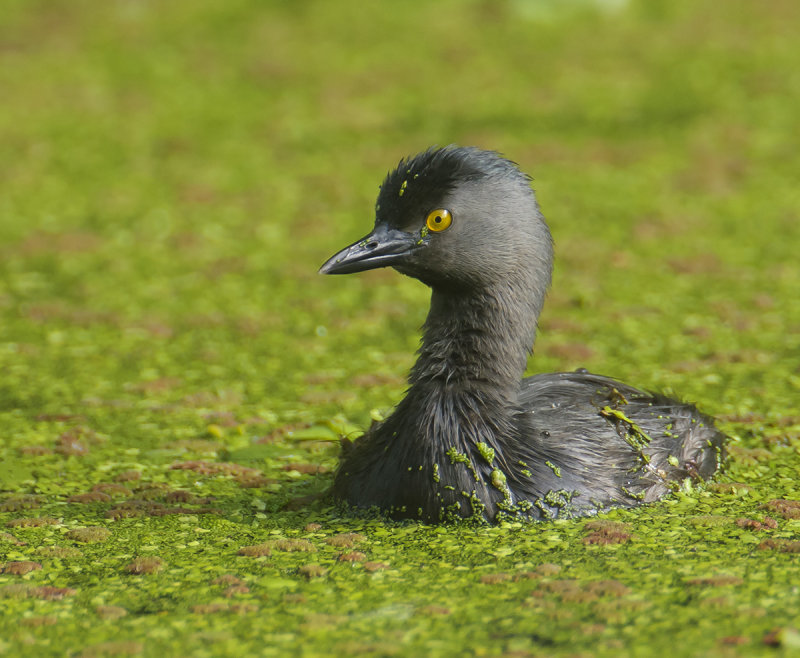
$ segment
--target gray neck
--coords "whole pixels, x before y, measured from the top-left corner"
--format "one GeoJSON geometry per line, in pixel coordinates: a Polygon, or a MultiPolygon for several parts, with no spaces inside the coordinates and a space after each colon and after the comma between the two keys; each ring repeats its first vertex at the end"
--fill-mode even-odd
{"type": "Polygon", "coordinates": [[[433,290],[430,310],[423,329],[423,336],[418,360],[410,374],[411,388],[419,386],[457,386],[462,389],[495,393],[503,397],[507,402],[515,399],[535,337],[537,318],[543,302],[544,290],[532,296],[532,287],[524,282],[504,281],[491,287],[467,292],[433,290]]]}

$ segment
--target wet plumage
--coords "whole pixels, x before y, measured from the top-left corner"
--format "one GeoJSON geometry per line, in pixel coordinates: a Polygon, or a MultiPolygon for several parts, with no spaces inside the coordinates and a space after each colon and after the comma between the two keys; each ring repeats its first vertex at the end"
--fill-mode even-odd
{"type": "Polygon", "coordinates": [[[425,325],[418,359],[409,375],[409,391],[390,416],[344,450],[333,488],[334,497],[358,508],[378,507],[394,517],[412,517],[432,523],[474,517],[492,522],[508,517],[537,519],[589,514],[615,506],[631,506],[659,499],[686,478],[705,479],[718,469],[725,437],[694,406],[634,388],[609,378],[582,371],[536,375],[522,380],[552,271],[553,243],[526,175],[497,153],[468,148],[431,149],[400,163],[383,182],[376,206],[375,228],[369,235],[336,254],[320,269],[324,273],[348,273],[389,265],[432,288],[431,306],[425,325]]]}

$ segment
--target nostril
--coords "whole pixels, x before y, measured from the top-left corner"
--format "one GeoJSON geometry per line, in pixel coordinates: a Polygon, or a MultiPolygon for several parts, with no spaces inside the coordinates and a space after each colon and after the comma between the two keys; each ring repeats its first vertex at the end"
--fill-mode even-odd
{"type": "Polygon", "coordinates": [[[378,246],[378,242],[376,241],[371,241],[366,244],[366,249],[371,250],[375,250],[378,246]]]}

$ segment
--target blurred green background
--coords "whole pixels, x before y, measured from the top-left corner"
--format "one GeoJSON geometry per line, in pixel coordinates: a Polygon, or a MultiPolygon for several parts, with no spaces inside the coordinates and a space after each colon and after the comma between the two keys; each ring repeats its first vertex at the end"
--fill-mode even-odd
{"type": "Polygon", "coordinates": [[[748,655],[797,645],[796,556],[788,549],[757,550],[766,537],[790,543],[800,537],[791,513],[759,534],[736,519],[764,520],[764,503],[798,496],[800,364],[799,55],[797,3],[534,0],[373,3],[340,2],[0,0],[0,520],[13,525],[0,538],[1,559],[42,564],[28,575],[0,574],[1,652],[18,655],[192,654],[560,655],[647,652],[667,637],[675,655],[748,655]],[[351,518],[320,503],[292,504],[299,497],[324,491],[336,462],[336,436],[366,427],[401,398],[429,296],[424,286],[387,270],[342,278],[316,275],[325,257],[370,230],[377,185],[402,156],[449,142],[499,150],[529,172],[556,241],[556,272],[530,371],[590,369],[696,401],[735,437],[732,465],[717,491],[692,492],[642,511],[610,514],[631,526],[640,543],[599,549],[582,543],[583,520],[520,529],[442,530],[351,518]],[[132,470],[141,474],[132,501],[147,487],[213,497],[220,513],[114,516],[116,501],[70,499],[132,470]],[[613,610],[551,590],[532,608],[528,580],[479,581],[488,571],[525,572],[543,563],[558,563],[563,577],[581,583],[614,577],[634,591],[613,610]],[[269,559],[236,557],[237,546],[262,543],[268,533],[277,538],[309,538],[327,575],[307,581],[298,570],[310,556],[286,550],[269,559]],[[248,609],[198,612],[191,605],[223,596],[207,583],[226,572],[246,581],[248,609]],[[360,532],[377,571],[339,562],[327,539],[332,532],[360,532]],[[88,525],[111,528],[112,539],[57,558],[41,549],[63,547],[69,530],[88,525]],[[230,473],[169,466],[200,460],[255,468],[267,480],[247,488],[230,473]],[[138,581],[123,570],[131,558],[153,553],[170,566],[138,581]],[[686,583],[720,574],[734,578],[723,592],[686,583]],[[183,535],[197,526],[208,539],[190,556],[183,535]],[[74,590],[62,599],[35,594],[42,583],[74,590]],[[128,613],[117,622],[95,612],[108,603],[128,613]],[[39,526],[12,522],[39,516],[55,520],[39,526]],[[630,631],[656,621],[662,635],[630,631]]]}

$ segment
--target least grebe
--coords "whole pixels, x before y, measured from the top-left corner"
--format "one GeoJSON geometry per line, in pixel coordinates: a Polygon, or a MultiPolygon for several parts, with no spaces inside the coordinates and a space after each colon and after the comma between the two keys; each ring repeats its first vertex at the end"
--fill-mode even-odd
{"type": "Polygon", "coordinates": [[[719,467],[725,437],[693,406],[582,370],[522,377],[534,342],[538,319],[551,278],[553,255],[552,239],[526,175],[500,154],[471,147],[433,148],[403,161],[385,178],[377,198],[375,228],[370,234],[334,255],[319,270],[326,274],[343,274],[389,266],[428,285],[433,292],[417,361],[410,372],[408,393],[387,419],[372,426],[363,437],[345,445],[332,490],[335,498],[360,508],[377,507],[394,517],[436,522],[472,518],[493,522],[509,518],[536,519],[588,515],[614,506],[632,506],[657,500],[687,478],[708,478],[719,467]]]}

